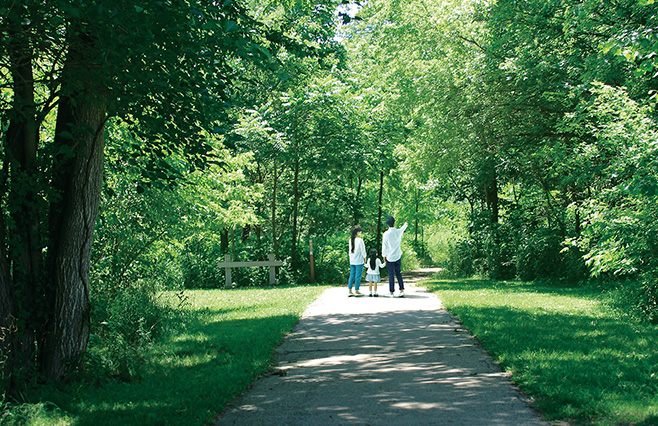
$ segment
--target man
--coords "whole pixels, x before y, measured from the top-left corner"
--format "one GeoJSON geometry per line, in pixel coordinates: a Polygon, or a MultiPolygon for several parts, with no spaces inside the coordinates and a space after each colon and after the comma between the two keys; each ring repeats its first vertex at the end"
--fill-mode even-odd
{"type": "Polygon", "coordinates": [[[400,229],[394,228],[395,222],[394,216],[389,216],[386,220],[389,229],[383,233],[382,251],[382,255],[387,266],[389,279],[389,288],[390,294],[386,297],[394,297],[395,285],[395,276],[397,278],[399,289],[399,297],[405,297],[404,285],[401,273],[401,242],[402,236],[408,225],[406,221],[400,229]]]}

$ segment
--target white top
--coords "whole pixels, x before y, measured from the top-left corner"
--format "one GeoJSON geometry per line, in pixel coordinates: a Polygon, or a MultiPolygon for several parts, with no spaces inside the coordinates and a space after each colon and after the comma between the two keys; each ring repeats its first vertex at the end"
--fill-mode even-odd
{"type": "Polygon", "coordinates": [[[363,239],[359,237],[355,237],[355,249],[353,253],[352,248],[351,237],[349,240],[349,249],[350,265],[362,265],[365,263],[366,253],[365,245],[363,239]]]}
{"type": "Polygon", "coordinates": [[[402,236],[408,225],[406,222],[402,227],[398,229],[392,227],[385,231],[383,235],[382,252],[382,256],[389,262],[395,262],[400,259],[402,255],[401,248],[401,242],[402,236]]]}
{"type": "Polygon", "coordinates": [[[374,269],[373,270],[370,266],[370,260],[368,259],[366,263],[367,267],[367,274],[374,274],[379,275],[380,273],[380,268],[382,268],[386,266],[379,258],[376,258],[376,264],[374,269]]]}

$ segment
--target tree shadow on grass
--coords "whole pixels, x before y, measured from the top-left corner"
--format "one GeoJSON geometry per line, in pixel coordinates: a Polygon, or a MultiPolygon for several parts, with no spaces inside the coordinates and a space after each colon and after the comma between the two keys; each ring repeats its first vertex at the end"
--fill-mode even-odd
{"type": "Polygon", "coordinates": [[[474,279],[476,278],[454,280],[450,279],[440,279],[434,278],[425,282],[426,286],[433,291],[445,290],[450,291],[475,290],[492,290],[504,292],[523,293],[540,293],[557,294],[567,296],[593,296],[601,294],[601,290],[593,287],[576,285],[540,284],[529,281],[474,279]]]}
{"type": "MultiPolygon", "coordinates": [[[[513,373],[513,379],[525,391],[536,397],[538,408],[550,419],[571,418],[586,422],[612,419],[616,423],[633,423],[645,421],[656,414],[650,407],[658,404],[658,330],[653,326],[622,321],[613,314],[596,313],[560,312],[529,306],[477,306],[461,304],[450,309],[503,367],[513,373]]],[[[505,283],[497,283],[494,288],[491,281],[470,281],[464,282],[434,282],[431,287],[442,290],[507,290],[511,292],[541,293],[562,296],[580,296],[589,292],[596,294],[590,289],[568,288],[522,285],[504,287],[505,283]]]]}
{"type": "Polygon", "coordinates": [[[207,318],[197,318],[189,328],[190,333],[174,335],[163,347],[156,348],[148,361],[147,372],[141,380],[133,383],[109,383],[100,388],[86,389],[75,397],[69,410],[76,415],[79,425],[154,424],[205,424],[231,399],[245,390],[254,379],[268,368],[273,350],[299,319],[294,315],[281,315],[264,318],[225,320],[203,323],[207,318]]]}

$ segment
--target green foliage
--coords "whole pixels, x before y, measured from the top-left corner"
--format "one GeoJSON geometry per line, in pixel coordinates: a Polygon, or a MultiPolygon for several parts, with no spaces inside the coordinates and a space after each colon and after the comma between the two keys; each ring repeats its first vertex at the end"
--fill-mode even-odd
{"type": "Polygon", "coordinates": [[[530,283],[471,280],[463,281],[432,281],[427,287],[436,292],[442,302],[465,326],[512,376],[512,380],[533,398],[535,407],[549,420],[574,422],[586,424],[651,424],[655,421],[658,387],[656,366],[658,362],[656,346],[657,339],[655,327],[637,321],[624,314],[625,310],[611,309],[601,297],[601,288],[545,286],[530,283]]]}
{"type": "Polygon", "coordinates": [[[217,288],[223,286],[223,272],[217,267],[217,263],[223,260],[220,238],[220,235],[197,234],[193,234],[182,241],[182,247],[177,256],[179,260],[183,283],[184,287],[192,289],[213,288],[217,288]]]}
{"type": "Polygon", "coordinates": [[[404,235],[401,246],[402,252],[402,271],[407,271],[419,269],[421,266],[421,262],[417,250],[414,246],[413,242],[408,242],[408,236],[404,235]]]}
{"type": "MultiPolygon", "coordinates": [[[[191,217],[199,226],[198,200],[211,208],[210,220],[228,211],[230,218],[215,224],[229,230],[255,222],[253,210],[242,200],[256,198],[259,188],[208,182],[218,175],[227,154],[217,148],[219,135],[229,134],[233,101],[241,98],[238,89],[252,84],[253,73],[269,74],[270,81],[280,78],[278,53],[303,62],[305,57],[323,61],[335,51],[332,8],[321,2],[311,9],[299,7],[284,11],[272,28],[257,19],[242,1],[209,2],[205,1],[165,2],[157,0],[116,2],[103,0],[84,1],[55,0],[48,2],[3,2],[0,6],[0,104],[0,159],[3,165],[0,176],[0,327],[6,328],[16,318],[15,336],[1,342],[3,353],[31,358],[6,365],[34,364],[49,379],[60,380],[86,349],[88,337],[89,263],[95,263],[92,281],[100,287],[128,288],[144,276],[154,274],[163,282],[158,265],[174,279],[184,274],[173,270],[171,259],[163,256],[154,264],[143,261],[150,255],[166,253],[182,239],[169,233],[173,219],[191,217]],[[117,210],[104,210],[99,233],[100,247],[94,247],[94,261],[90,259],[106,149],[119,179],[110,176],[104,202],[117,210]],[[178,201],[176,194],[167,193],[164,187],[180,189],[185,181],[210,187],[210,191],[187,193],[187,203],[156,204],[162,199],[178,201]],[[291,29],[282,23],[295,18],[304,23],[291,29]],[[220,207],[202,198],[219,194],[220,207]],[[204,168],[210,176],[191,176],[204,168]]],[[[251,105],[247,96],[240,106],[251,105]]]]}
{"type": "MultiPolygon", "coordinates": [[[[386,86],[391,98],[380,105],[400,123],[405,123],[400,146],[395,149],[400,167],[391,175],[404,201],[390,193],[394,211],[411,213],[409,198],[423,199],[421,209],[412,213],[432,224],[432,197],[469,203],[470,211],[460,230],[442,249],[451,255],[442,262],[456,275],[583,282],[591,275],[639,276],[655,269],[654,217],[656,212],[655,112],[648,108],[652,90],[656,90],[653,72],[656,16],[645,1],[603,2],[587,1],[574,5],[565,1],[534,1],[458,2],[436,4],[371,2],[363,9],[364,24],[353,24],[346,39],[354,60],[376,71],[377,77],[362,73],[373,88],[386,86]],[[433,188],[419,197],[419,190],[433,188]]],[[[650,309],[652,290],[644,284],[641,297],[650,309]]],[[[433,225],[434,240],[445,239],[446,229],[433,225]]]]}
{"type": "Polygon", "coordinates": [[[658,324],[658,278],[655,272],[651,271],[634,277],[622,279],[616,278],[614,280],[608,279],[601,279],[608,288],[613,287],[608,290],[610,297],[612,306],[620,311],[624,312],[627,316],[638,322],[645,321],[654,324],[658,324]]]}
{"type": "Polygon", "coordinates": [[[87,370],[82,378],[94,382],[110,378],[129,382],[142,377],[147,356],[152,344],[162,338],[164,333],[169,330],[175,314],[171,308],[162,304],[152,283],[137,280],[118,292],[111,288],[99,289],[94,293],[91,317],[92,328],[85,366],[87,370]]]}
{"type": "Polygon", "coordinates": [[[50,426],[72,424],[73,419],[52,403],[46,402],[33,404],[26,403],[22,404],[0,404],[0,424],[8,426],[50,426]]]}

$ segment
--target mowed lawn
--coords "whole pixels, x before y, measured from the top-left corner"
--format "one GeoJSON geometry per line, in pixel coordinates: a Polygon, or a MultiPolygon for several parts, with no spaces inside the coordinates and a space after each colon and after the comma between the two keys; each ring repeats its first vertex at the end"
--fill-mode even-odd
{"type": "Polygon", "coordinates": [[[512,374],[512,380],[534,399],[534,405],[548,420],[568,420],[583,424],[629,424],[658,425],[658,326],[639,322],[606,305],[600,289],[583,287],[567,288],[512,281],[471,280],[432,280],[423,284],[436,293],[446,308],[457,317],[504,369],[512,374]]]}
{"type": "MultiPolygon", "coordinates": [[[[153,346],[145,362],[142,378],[132,382],[105,382],[98,385],[74,383],[43,391],[41,400],[13,407],[13,413],[4,413],[0,423],[21,424],[94,425],[193,425],[212,424],[215,416],[236,396],[242,393],[255,378],[267,371],[275,349],[298,321],[307,306],[317,298],[327,286],[298,286],[260,289],[218,290],[185,290],[186,301],[180,309],[181,322],[167,338],[153,346]]],[[[174,292],[164,296],[164,302],[177,306],[180,301],[174,292]]]]}

